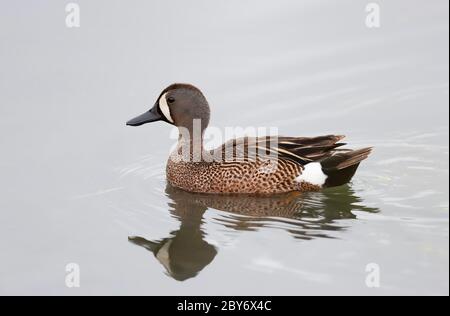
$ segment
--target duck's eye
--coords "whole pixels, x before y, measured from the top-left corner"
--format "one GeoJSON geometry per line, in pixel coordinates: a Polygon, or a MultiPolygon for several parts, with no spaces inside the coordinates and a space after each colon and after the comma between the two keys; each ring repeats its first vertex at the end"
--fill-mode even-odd
{"type": "Polygon", "coordinates": [[[167,102],[168,100],[169,105],[170,104],[175,102],[175,99],[172,97],[168,97],[167,102]]]}

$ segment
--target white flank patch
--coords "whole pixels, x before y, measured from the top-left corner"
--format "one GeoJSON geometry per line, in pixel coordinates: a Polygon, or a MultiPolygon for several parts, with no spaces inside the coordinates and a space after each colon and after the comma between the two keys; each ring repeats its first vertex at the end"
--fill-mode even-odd
{"type": "Polygon", "coordinates": [[[166,93],[162,95],[159,101],[159,107],[161,111],[165,117],[169,122],[174,123],[174,120],[172,119],[169,107],[167,103],[166,96],[167,93],[166,93]]]}
{"type": "Polygon", "coordinates": [[[305,182],[314,185],[323,186],[325,183],[328,177],[322,170],[322,167],[320,163],[316,162],[312,163],[306,164],[304,169],[301,174],[296,179],[297,182],[305,182]]]}

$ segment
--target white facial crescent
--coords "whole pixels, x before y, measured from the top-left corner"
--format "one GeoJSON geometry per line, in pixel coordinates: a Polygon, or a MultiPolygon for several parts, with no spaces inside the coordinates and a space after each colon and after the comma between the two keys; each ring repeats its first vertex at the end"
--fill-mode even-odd
{"type": "Polygon", "coordinates": [[[174,123],[174,121],[171,115],[169,107],[167,103],[166,97],[167,93],[164,93],[159,100],[159,107],[164,116],[169,122],[174,123]]]}

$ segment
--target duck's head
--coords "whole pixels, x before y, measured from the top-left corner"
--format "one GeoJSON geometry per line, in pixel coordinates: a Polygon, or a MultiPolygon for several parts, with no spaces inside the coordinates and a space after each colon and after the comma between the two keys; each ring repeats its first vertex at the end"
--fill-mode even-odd
{"type": "Polygon", "coordinates": [[[197,119],[201,120],[202,129],[206,128],[209,123],[210,115],[210,109],[207,100],[199,89],[189,84],[182,84],[178,83],[171,85],[162,91],[152,108],[143,114],[127,122],[127,125],[132,126],[139,126],[148,123],[158,121],[163,121],[176,126],[192,129],[193,121],[197,119]]]}

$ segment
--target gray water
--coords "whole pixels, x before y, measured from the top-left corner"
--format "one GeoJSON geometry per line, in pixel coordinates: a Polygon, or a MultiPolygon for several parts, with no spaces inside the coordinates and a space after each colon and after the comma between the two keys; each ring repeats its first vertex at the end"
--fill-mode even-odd
{"type": "Polygon", "coordinates": [[[65,2],[59,1],[0,1],[0,189],[0,294],[79,295],[83,294],[236,295],[300,295],[333,294],[382,295],[449,294],[449,162],[448,1],[381,1],[381,28],[366,28],[366,1],[259,1],[105,1],[76,1],[81,7],[81,28],[66,28],[65,2]],[[374,153],[361,166],[351,185],[316,193],[259,198],[192,195],[166,186],[164,167],[172,143],[170,125],[158,123],[137,128],[126,127],[124,122],[151,107],[162,88],[173,82],[191,82],[203,90],[212,107],[212,126],[275,126],[283,136],[312,136],[326,134],[345,134],[350,147],[375,146],[374,153]],[[68,263],[76,263],[80,269],[80,288],[68,288],[65,282],[68,263]],[[366,267],[373,262],[379,267],[380,287],[368,287],[366,267]]]}

